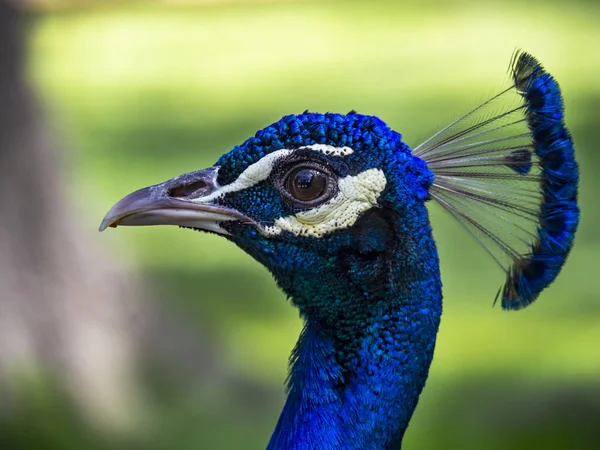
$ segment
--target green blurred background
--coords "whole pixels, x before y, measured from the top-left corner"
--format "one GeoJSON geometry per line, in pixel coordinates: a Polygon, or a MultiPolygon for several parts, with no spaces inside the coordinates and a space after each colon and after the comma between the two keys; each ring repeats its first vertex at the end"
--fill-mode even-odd
{"type": "MultiPolygon", "coordinates": [[[[581,223],[574,250],[561,276],[529,310],[507,314],[491,304],[503,277],[483,251],[434,204],[430,209],[441,261],[445,308],[431,375],[405,438],[405,449],[600,449],[600,315],[598,263],[600,248],[598,194],[599,190],[600,94],[600,5],[593,1],[472,2],[322,1],[92,2],[44,2],[29,8],[27,69],[61,152],[63,183],[85,226],[94,229],[110,206],[129,191],[213,164],[218,156],[283,115],[306,110],[344,112],[352,110],[381,117],[413,146],[505,85],[510,54],[518,47],[536,55],[559,81],[565,95],[567,123],[573,134],[581,170],[581,223]]],[[[69,391],[69,374],[29,375],[13,385],[13,406],[2,417],[0,436],[8,449],[264,449],[282,406],[287,359],[301,328],[300,318],[263,268],[225,240],[172,227],[111,229],[98,237],[108,256],[139,281],[141,298],[125,297],[122,302],[135,304],[133,318],[147,323],[145,310],[154,310],[158,325],[144,328],[143,338],[131,327],[138,357],[133,368],[135,393],[116,400],[113,412],[95,413],[94,404],[83,407],[69,391]]],[[[102,358],[90,345],[89,359],[102,358]]]]}

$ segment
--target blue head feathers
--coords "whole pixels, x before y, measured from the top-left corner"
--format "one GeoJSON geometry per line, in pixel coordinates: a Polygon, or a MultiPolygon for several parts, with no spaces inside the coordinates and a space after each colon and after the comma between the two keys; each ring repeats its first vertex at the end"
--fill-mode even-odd
{"type": "Polygon", "coordinates": [[[306,113],[284,117],[220,158],[214,167],[182,175],[128,195],[110,210],[101,226],[169,224],[217,233],[236,243],[272,272],[276,281],[299,309],[306,325],[292,356],[287,401],[269,445],[270,449],[397,449],[427,378],[441,313],[441,286],[437,254],[425,204],[430,198],[438,202],[465,227],[507,274],[501,294],[504,309],[519,309],[531,303],[557,276],[570,250],[578,221],[577,192],[578,174],[571,139],[564,125],[562,99],[557,83],[532,56],[520,52],[511,66],[513,85],[453,123],[411,151],[398,134],[374,116],[306,113]]]}
{"type": "Polygon", "coordinates": [[[263,130],[219,159],[216,165],[220,167],[216,183],[226,186],[253,177],[261,181],[244,183],[244,188],[225,193],[217,199],[219,203],[240,211],[256,223],[256,227],[248,227],[238,221],[223,224],[233,240],[270,268],[285,271],[322,269],[321,265],[328,256],[338,254],[342,249],[367,253],[382,243],[370,235],[356,235],[361,229],[361,222],[366,214],[372,216],[394,208],[401,216],[412,204],[425,202],[433,176],[423,161],[413,156],[399,134],[393,131],[376,117],[365,116],[353,112],[347,115],[307,113],[287,116],[263,130]],[[314,177],[303,181],[316,183],[319,179],[316,174],[323,178],[322,191],[314,198],[300,198],[295,191],[295,183],[303,176],[314,177]]]}

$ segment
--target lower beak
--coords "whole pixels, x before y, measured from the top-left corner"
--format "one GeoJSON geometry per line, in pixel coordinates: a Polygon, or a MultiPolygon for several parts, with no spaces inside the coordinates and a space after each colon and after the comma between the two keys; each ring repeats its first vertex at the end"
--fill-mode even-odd
{"type": "Polygon", "coordinates": [[[219,225],[223,222],[230,221],[250,222],[247,217],[235,210],[215,204],[207,199],[219,188],[216,179],[218,168],[215,167],[179,176],[163,183],[138,190],[128,195],[115,204],[108,212],[99,227],[100,232],[109,227],[153,225],[175,225],[201,229],[222,234],[229,234],[219,225]]]}

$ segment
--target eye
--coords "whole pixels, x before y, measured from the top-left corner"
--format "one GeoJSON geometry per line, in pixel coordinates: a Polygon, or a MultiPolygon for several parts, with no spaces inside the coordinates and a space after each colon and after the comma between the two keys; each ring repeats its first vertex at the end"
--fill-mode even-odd
{"type": "Polygon", "coordinates": [[[301,167],[291,172],[287,180],[287,189],[294,198],[301,201],[311,201],[320,197],[326,192],[328,183],[328,175],[317,169],[308,167],[301,167]]]}

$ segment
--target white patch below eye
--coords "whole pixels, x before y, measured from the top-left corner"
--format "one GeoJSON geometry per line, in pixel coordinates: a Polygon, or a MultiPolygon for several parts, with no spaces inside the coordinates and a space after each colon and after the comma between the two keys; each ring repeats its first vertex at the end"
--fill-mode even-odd
{"type": "Polygon", "coordinates": [[[369,169],[354,176],[349,176],[339,179],[338,186],[339,190],[336,196],[318,207],[289,216],[276,219],[273,226],[264,227],[263,233],[268,236],[277,235],[285,230],[298,236],[309,236],[319,238],[334,231],[350,227],[357,221],[359,216],[375,205],[381,193],[386,187],[386,178],[382,170],[376,169],[369,169]]]}

